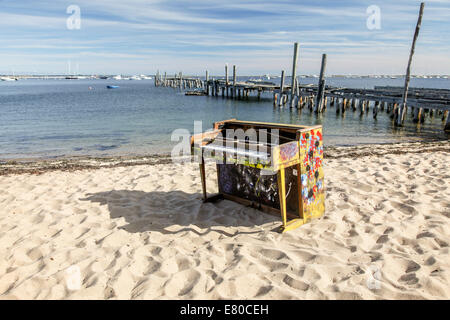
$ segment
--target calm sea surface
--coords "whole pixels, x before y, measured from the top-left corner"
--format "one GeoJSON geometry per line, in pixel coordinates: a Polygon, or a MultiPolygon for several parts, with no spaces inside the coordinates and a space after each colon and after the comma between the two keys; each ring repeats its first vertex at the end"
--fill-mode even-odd
{"type": "MultiPolygon", "coordinates": [[[[335,108],[330,108],[319,117],[305,109],[301,112],[287,108],[273,108],[271,95],[264,96],[260,103],[254,97],[247,101],[236,101],[213,97],[186,96],[178,90],[154,87],[153,80],[131,81],[125,80],[21,80],[14,82],[0,82],[0,159],[70,156],[79,155],[105,156],[110,155],[139,155],[151,153],[168,153],[176,143],[171,141],[171,134],[175,129],[183,128],[193,132],[193,120],[203,120],[203,129],[209,129],[214,121],[235,118],[242,120],[263,121],[309,125],[322,124],[324,128],[324,141],[326,145],[353,145],[373,143],[386,143],[432,139],[448,139],[449,135],[444,133],[441,117],[427,118],[424,124],[416,127],[408,117],[403,128],[395,129],[386,113],[380,113],[377,120],[372,119],[372,110],[361,118],[358,112],[347,111],[344,118],[336,115],[335,108]],[[106,89],[107,84],[120,85],[119,89],[106,89]]],[[[362,79],[328,78],[326,84],[357,88],[372,88],[376,85],[403,85],[403,79],[362,79]]],[[[450,79],[412,79],[411,85],[417,87],[450,88],[450,79]]],[[[301,84],[318,83],[316,78],[300,78],[301,84]]]]}

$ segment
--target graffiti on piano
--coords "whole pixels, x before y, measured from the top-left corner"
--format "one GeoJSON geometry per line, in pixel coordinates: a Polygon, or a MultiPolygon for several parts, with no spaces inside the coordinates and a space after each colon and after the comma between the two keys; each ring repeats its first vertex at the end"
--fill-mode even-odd
{"type": "Polygon", "coordinates": [[[324,203],[325,199],[324,192],[324,176],[322,163],[323,161],[323,146],[322,129],[317,129],[302,133],[300,140],[301,160],[301,191],[304,213],[306,220],[310,220],[311,218],[320,217],[324,211],[324,203]]]}

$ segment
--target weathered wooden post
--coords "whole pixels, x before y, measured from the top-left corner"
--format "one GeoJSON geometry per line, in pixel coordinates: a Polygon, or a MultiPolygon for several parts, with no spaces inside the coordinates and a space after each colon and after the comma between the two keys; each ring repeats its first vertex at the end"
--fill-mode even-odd
{"type": "Polygon", "coordinates": [[[446,132],[450,132],[450,112],[448,112],[447,115],[447,119],[446,124],[444,128],[444,129],[446,132]]]}
{"type": "Polygon", "coordinates": [[[226,95],[228,98],[228,87],[229,83],[228,70],[228,64],[229,63],[225,64],[225,85],[226,95]]]}
{"type": "Polygon", "coordinates": [[[322,112],[323,108],[323,103],[325,87],[325,82],[324,78],[326,66],[327,56],[326,54],[323,54],[322,57],[321,67],[319,80],[318,85],[317,99],[316,102],[315,112],[322,112]]]}
{"type": "Polygon", "coordinates": [[[280,93],[280,106],[282,105],[283,101],[284,84],[285,80],[285,72],[283,69],[281,72],[280,93]]]}
{"type": "Polygon", "coordinates": [[[344,115],[347,107],[347,98],[343,98],[342,100],[341,109],[342,115],[344,115]]]}
{"type": "Polygon", "coordinates": [[[294,43],[294,47],[293,64],[292,70],[291,89],[291,95],[290,99],[291,103],[291,108],[293,107],[295,91],[295,87],[296,71],[297,67],[298,49],[298,42],[294,43]]]}
{"type": "Polygon", "coordinates": [[[205,79],[206,79],[205,81],[206,95],[209,95],[209,74],[207,69],[206,71],[206,75],[205,79]]]}
{"type": "Polygon", "coordinates": [[[356,111],[356,99],[353,95],[351,102],[351,105],[352,111],[356,111]]]}
{"type": "Polygon", "coordinates": [[[423,123],[424,121],[424,115],[423,108],[416,107],[414,110],[414,117],[413,122],[416,123],[423,123]]]}
{"type": "Polygon", "coordinates": [[[402,97],[402,101],[400,105],[399,112],[397,120],[397,125],[403,125],[404,117],[407,109],[406,107],[410,78],[410,69],[412,61],[412,58],[414,54],[416,41],[418,37],[421,25],[422,19],[425,4],[426,3],[422,2],[420,7],[419,16],[417,23],[413,40],[410,53],[406,74],[405,78],[405,82],[404,91],[402,97]]]}
{"type": "Polygon", "coordinates": [[[364,101],[363,99],[359,99],[359,106],[360,114],[362,115],[364,112],[364,101]]]}
{"type": "Polygon", "coordinates": [[[229,82],[228,69],[228,64],[225,64],[225,83],[227,86],[229,82]]]}
{"type": "Polygon", "coordinates": [[[377,117],[378,112],[379,108],[380,101],[379,103],[379,101],[375,101],[375,103],[373,109],[373,118],[376,119],[377,117]]]}
{"type": "Polygon", "coordinates": [[[237,77],[236,72],[236,65],[233,65],[233,81],[232,96],[235,100],[236,97],[236,81],[237,77]]]}

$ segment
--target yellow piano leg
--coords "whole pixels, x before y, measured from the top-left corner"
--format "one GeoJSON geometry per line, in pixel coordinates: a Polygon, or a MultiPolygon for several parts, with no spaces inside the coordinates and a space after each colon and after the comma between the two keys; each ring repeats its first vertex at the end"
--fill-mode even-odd
{"type": "Polygon", "coordinates": [[[285,169],[283,168],[279,170],[278,179],[278,183],[280,202],[280,210],[282,217],[283,222],[283,226],[281,228],[281,232],[285,233],[284,232],[292,230],[297,228],[304,224],[304,220],[302,218],[294,219],[288,222],[287,221],[287,213],[286,198],[285,175],[285,169]]]}
{"type": "Polygon", "coordinates": [[[201,159],[200,165],[199,163],[200,169],[201,181],[202,185],[203,197],[203,201],[205,201],[207,200],[206,185],[205,165],[203,157],[201,159]]]}
{"type": "Polygon", "coordinates": [[[278,188],[279,192],[280,208],[283,224],[283,229],[286,228],[287,221],[286,206],[286,198],[285,177],[285,169],[283,168],[279,170],[278,175],[278,188]]]}

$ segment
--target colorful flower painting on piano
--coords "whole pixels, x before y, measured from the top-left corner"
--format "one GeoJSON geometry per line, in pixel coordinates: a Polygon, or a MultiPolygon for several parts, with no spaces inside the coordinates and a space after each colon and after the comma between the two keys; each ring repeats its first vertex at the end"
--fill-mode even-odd
{"type": "Polygon", "coordinates": [[[297,157],[298,160],[298,143],[287,143],[289,144],[281,145],[280,148],[280,158],[282,163],[295,159],[297,157]]]}
{"type": "Polygon", "coordinates": [[[314,129],[307,132],[302,132],[300,139],[301,169],[301,174],[300,178],[301,182],[301,193],[304,210],[303,211],[306,217],[306,221],[312,218],[319,217],[324,213],[324,202],[325,198],[324,193],[324,188],[323,159],[323,144],[322,129],[314,129]]]}

